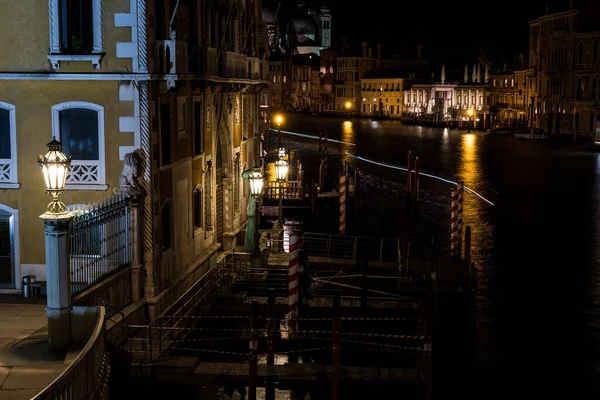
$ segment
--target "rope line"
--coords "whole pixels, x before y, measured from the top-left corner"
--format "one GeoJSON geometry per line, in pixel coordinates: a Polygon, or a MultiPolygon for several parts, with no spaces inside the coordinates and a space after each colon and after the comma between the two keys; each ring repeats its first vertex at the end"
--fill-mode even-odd
{"type": "MultiPolygon", "coordinates": [[[[407,168],[391,164],[375,161],[367,158],[354,155],[346,151],[345,154],[355,159],[376,165],[389,168],[405,171],[409,171],[407,168]]],[[[443,182],[448,183],[454,185],[458,183],[444,178],[423,172],[419,170],[419,175],[439,180],[443,182]]],[[[474,194],[481,199],[494,207],[495,204],[478,193],[472,189],[464,186],[465,191],[470,194],[474,194]]]]}

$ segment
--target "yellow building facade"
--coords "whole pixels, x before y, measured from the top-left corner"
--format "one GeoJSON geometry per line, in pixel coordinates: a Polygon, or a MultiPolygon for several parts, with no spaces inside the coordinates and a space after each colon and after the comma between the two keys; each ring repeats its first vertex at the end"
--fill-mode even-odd
{"type": "Polygon", "coordinates": [[[269,75],[268,62],[259,58],[256,37],[260,32],[260,2],[230,0],[225,8],[208,1],[98,0],[30,0],[10,3],[0,15],[0,21],[6,32],[20,31],[25,41],[17,41],[12,34],[0,37],[0,45],[9,56],[0,61],[0,118],[0,200],[0,290],[19,290],[22,275],[36,275],[37,280],[45,280],[45,255],[43,225],[39,219],[49,201],[36,158],[54,136],[63,143],[63,151],[74,158],[63,200],[67,205],[85,208],[87,204],[102,201],[118,191],[124,156],[135,151],[143,158],[142,185],[146,192],[143,205],[144,225],[144,261],[146,297],[158,304],[169,296],[162,294],[175,285],[179,291],[186,289],[180,283],[195,273],[199,266],[210,263],[218,251],[232,247],[247,218],[245,213],[249,190],[239,175],[257,162],[260,130],[265,119],[258,117],[269,75]]]}
{"type": "Polygon", "coordinates": [[[400,78],[362,78],[361,83],[362,104],[359,111],[362,116],[371,116],[391,118],[401,118],[403,112],[404,96],[404,79],[400,78]]]}

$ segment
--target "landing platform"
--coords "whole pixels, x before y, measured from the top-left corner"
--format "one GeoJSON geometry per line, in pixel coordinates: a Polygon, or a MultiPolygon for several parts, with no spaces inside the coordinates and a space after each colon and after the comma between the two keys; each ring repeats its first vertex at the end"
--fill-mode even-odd
{"type": "Polygon", "coordinates": [[[0,400],[25,400],[31,399],[55,379],[70,365],[80,352],[81,348],[74,348],[62,353],[49,353],[48,346],[47,318],[44,305],[0,304],[0,400]]]}
{"type": "MultiPolygon", "coordinates": [[[[155,363],[155,379],[162,379],[175,380],[180,383],[197,383],[198,378],[219,378],[224,381],[231,382],[247,382],[249,378],[249,363],[200,362],[194,357],[176,356],[164,361],[155,363]]],[[[264,364],[258,364],[258,377],[264,379],[275,379],[279,382],[301,383],[299,382],[321,381],[332,378],[332,367],[315,364],[301,364],[270,365],[264,364]]],[[[417,369],[403,368],[351,367],[344,366],[341,370],[341,379],[357,381],[387,381],[413,383],[418,382],[420,378],[417,369]]]]}

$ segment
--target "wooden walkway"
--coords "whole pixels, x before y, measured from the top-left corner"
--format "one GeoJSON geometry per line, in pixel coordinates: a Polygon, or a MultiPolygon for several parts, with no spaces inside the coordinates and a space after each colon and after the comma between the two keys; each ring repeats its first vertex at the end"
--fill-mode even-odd
{"type": "MultiPolygon", "coordinates": [[[[219,378],[224,381],[249,381],[249,363],[198,362],[198,358],[194,357],[176,356],[154,364],[154,374],[157,379],[166,379],[189,383],[194,383],[203,378],[219,378]]],[[[332,376],[332,367],[313,364],[294,364],[276,365],[258,364],[258,379],[263,380],[271,380],[297,382],[302,382],[330,380],[332,376]]],[[[341,370],[341,379],[359,381],[380,381],[414,383],[421,380],[417,369],[401,368],[355,367],[343,366],[341,370]]]]}

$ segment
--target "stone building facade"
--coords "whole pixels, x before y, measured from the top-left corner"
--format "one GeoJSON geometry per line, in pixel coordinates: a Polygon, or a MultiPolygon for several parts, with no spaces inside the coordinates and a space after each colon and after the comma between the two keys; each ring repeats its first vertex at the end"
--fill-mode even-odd
{"type": "Polygon", "coordinates": [[[262,120],[259,111],[268,79],[268,63],[258,57],[257,36],[261,34],[260,0],[236,0],[218,3],[205,0],[96,0],[76,2],[80,12],[65,11],[60,0],[33,0],[12,3],[4,9],[0,19],[6,30],[21,30],[27,25],[28,46],[22,48],[6,35],[0,42],[6,52],[20,57],[3,57],[0,78],[0,132],[5,166],[0,187],[0,227],[5,220],[5,233],[0,233],[1,247],[10,249],[7,262],[0,266],[0,286],[19,289],[21,275],[34,274],[41,280],[45,280],[43,228],[38,218],[48,201],[36,159],[54,135],[63,142],[64,151],[73,156],[73,167],[63,199],[66,204],[87,204],[100,201],[111,195],[117,187],[125,155],[137,150],[144,160],[142,185],[146,193],[144,200],[144,264],[147,300],[156,312],[189,284],[197,272],[210,266],[219,250],[231,248],[246,220],[245,205],[249,194],[247,185],[240,178],[241,171],[255,164],[262,120]],[[89,29],[80,29],[77,17],[91,22],[89,29]]]}

